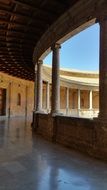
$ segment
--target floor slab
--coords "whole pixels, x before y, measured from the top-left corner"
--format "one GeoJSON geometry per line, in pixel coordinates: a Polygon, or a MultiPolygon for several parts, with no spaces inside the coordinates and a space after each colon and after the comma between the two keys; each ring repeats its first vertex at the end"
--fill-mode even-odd
{"type": "Polygon", "coordinates": [[[63,147],[57,144],[54,144],[43,139],[39,137],[32,133],[31,126],[30,127],[31,122],[30,118],[26,119],[22,117],[15,118],[7,119],[0,121],[0,190],[51,190],[107,190],[107,164],[92,158],[86,156],[76,152],[63,147]]]}

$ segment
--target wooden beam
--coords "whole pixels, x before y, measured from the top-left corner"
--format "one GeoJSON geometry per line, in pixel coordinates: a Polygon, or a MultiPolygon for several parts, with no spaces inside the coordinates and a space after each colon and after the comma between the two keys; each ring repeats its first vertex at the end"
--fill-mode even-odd
{"type": "Polygon", "coordinates": [[[15,0],[13,0],[13,4],[14,3],[18,5],[23,6],[29,9],[32,9],[34,11],[39,11],[43,13],[48,14],[50,17],[50,13],[52,17],[53,16],[56,14],[58,14],[54,11],[49,11],[48,9],[48,11],[43,8],[37,7],[36,5],[36,7],[33,5],[32,5],[22,2],[15,0]]]}
{"type": "Polygon", "coordinates": [[[13,16],[15,16],[22,17],[27,19],[30,18],[28,15],[24,15],[20,13],[13,12],[8,10],[2,9],[0,7],[0,12],[3,13],[9,14],[13,16]]]}
{"type": "Polygon", "coordinates": [[[0,42],[2,44],[11,44],[15,45],[13,44],[18,45],[22,45],[29,44],[29,46],[35,46],[35,41],[34,40],[30,40],[24,39],[26,40],[19,40],[18,42],[18,39],[16,40],[17,39],[13,40],[6,40],[8,39],[5,40],[1,39],[0,42]]]}
{"type": "MultiPolygon", "coordinates": [[[[28,36],[28,34],[26,32],[22,31],[15,30],[7,29],[0,29],[1,34],[3,32],[9,32],[19,34],[26,36],[28,36]]],[[[32,33],[31,31],[31,35],[34,36],[40,37],[41,36],[35,33],[32,33]]]]}
{"type": "Polygon", "coordinates": [[[64,8],[65,8],[69,6],[66,2],[65,0],[64,1],[62,0],[57,1],[59,0],[54,0],[52,1],[59,5],[63,7],[64,8]]]}
{"type": "MultiPolygon", "coordinates": [[[[20,49],[16,49],[16,51],[13,47],[13,50],[12,48],[10,52],[6,47],[1,47],[0,49],[0,53],[3,54],[3,52],[6,52],[10,54],[10,55],[17,54],[23,55],[23,51],[20,49]]],[[[26,53],[27,55],[32,54],[32,51],[28,52],[30,51],[26,49],[26,53]]]]}
{"type": "MultiPolygon", "coordinates": [[[[13,21],[2,19],[0,17],[0,23],[7,24],[15,25],[21,27],[26,27],[26,24],[28,23],[23,24],[15,21],[14,19],[13,21]]],[[[32,30],[36,28],[36,31],[40,31],[44,29],[45,27],[44,28],[45,25],[40,26],[36,27],[36,25],[32,25],[31,23],[30,28],[31,30],[32,28],[32,30]]]]}
{"type": "Polygon", "coordinates": [[[10,10],[1,9],[0,7],[0,12],[3,13],[9,14],[9,15],[13,16],[22,17],[28,20],[29,19],[31,19],[35,21],[35,19],[36,19],[42,22],[43,23],[44,21],[44,25],[47,21],[49,24],[49,18],[45,17],[46,18],[42,17],[41,19],[37,17],[33,17],[32,15],[32,17],[21,13],[9,11],[10,10]]]}
{"type": "Polygon", "coordinates": [[[19,58],[22,59],[20,58],[30,59],[31,61],[31,56],[30,56],[27,54],[25,58],[24,55],[12,54],[8,54],[8,51],[7,53],[3,53],[2,56],[0,52],[0,57],[4,57],[8,58],[7,57],[15,58],[19,58]]]}
{"type": "Polygon", "coordinates": [[[4,39],[8,41],[9,40],[19,40],[19,38],[21,42],[21,40],[24,41],[24,40],[30,42],[28,41],[32,42],[33,40],[33,42],[38,40],[39,39],[31,36],[32,35],[28,36],[24,37],[26,36],[14,36],[10,34],[3,34],[5,35],[1,34],[0,35],[1,40],[0,40],[1,42],[3,38],[4,39]]]}
{"type": "Polygon", "coordinates": [[[33,63],[31,66],[31,62],[26,62],[23,60],[19,60],[17,59],[13,60],[10,58],[6,59],[2,58],[0,58],[3,62],[8,62],[6,65],[6,66],[13,61],[13,64],[10,64],[16,67],[15,64],[16,66],[16,62],[20,64],[17,64],[21,66],[29,72],[34,72],[34,68],[33,63]],[[21,61],[21,62],[20,63],[20,61],[21,61]]]}
{"type": "MultiPolygon", "coordinates": [[[[31,50],[32,47],[32,50],[33,51],[34,48],[33,47],[29,46],[29,44],[27,45],[25,44],[21,45],[23,44],[19,45],[21,44],[17,45],[13,45],[11,44],[5,45],[7,44],[4,45],[0,44],[0,49],[1,49],[5,48],[3,49],[7,48],[9,50],[10,49],[11,50],[16,49],[23,52],[23,49],[21,48],[25,48],[26,50],[28,47],[30,52],[31,50]]],[[[33,53],[33,52],[32,52],[32,53],[33,53]]]]}

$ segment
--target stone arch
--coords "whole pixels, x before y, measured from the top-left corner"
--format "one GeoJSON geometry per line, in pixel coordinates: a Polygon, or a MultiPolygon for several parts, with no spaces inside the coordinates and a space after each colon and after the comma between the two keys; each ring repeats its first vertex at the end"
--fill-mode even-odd
{"type": "Polygon", "coordinates": [[[105,11],[104,7],[104,1],[102,1],[98,2],[97,0],[91,1],[92,0],[88,1],[82,0],[83,1],[79,1],[64,14],[52,25],[49,28],[44,34],[36,45],[34,50],[33,59],[34,63],[37,63],[38,59],[43,59],[51,50],[52,43],[53,44],[57,42],[58,43],[62,43],[71,37],[75,35],[86,28],[94,24],[98,20],[96,19],[98,16],[100,11],[100,16],[103,9],[103,15],[105,11]]]}

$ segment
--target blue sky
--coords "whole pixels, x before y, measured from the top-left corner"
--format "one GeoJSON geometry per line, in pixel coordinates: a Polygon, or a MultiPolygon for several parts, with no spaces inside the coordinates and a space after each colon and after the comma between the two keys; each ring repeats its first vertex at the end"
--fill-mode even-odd
{"type": "MultiPolygon", "coordinates": [[[[83,31],[71,38],[67,41],[61,45],[60,56],[60,67],[63,68],[67,68],[83,70],[92,71],[98,71],[99,67],[99,26],[98,24],[94,24],[94,25],[90,27],[83,31]]],[[[47,64],[51,65],[52,63],[52,55],[51,53],[44,59],[44,63],[47,64]]]]}

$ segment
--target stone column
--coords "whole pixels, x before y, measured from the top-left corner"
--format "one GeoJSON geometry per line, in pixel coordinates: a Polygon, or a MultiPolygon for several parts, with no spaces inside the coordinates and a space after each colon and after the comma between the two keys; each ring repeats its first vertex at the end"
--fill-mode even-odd
{"type": "Polygon", "coordinates": [[[78,89],[78,110],[80,110],[80,89],[78,89]]]}
{"type": "Polygon", "coordinates": [[[36,110],[36,104],[37,90],[37,64],[35,64],[35,72],[34,85],[34,104],[33,113],[32,124],[31,122],[32,129],[35,129],[36,127],[36,118],[35,114],[36,110]]]}
{"type": "Polygon", "coordinates": [[[25,91],[25,117],[27,117],[27,111],[28,99],[28,86],[26,86],[25,91]]]}
{"type": "Polygon", "coordinates": [[[69,112],[69,88],[67,86],[66,91],[66,113],[68,116],[69,112]]]}
{"type": "Polygon", "coordinates": [[[49,82],[47,82],[46,85],[46,108],[48,113],[49,111],[50,105],[49,104],[50,100],[50,96],[49,89],[50,91],[49,86],[49,82]]]}
{"type": "Polygon", "coordinates": [[[38,112],[42,110],[42,67],[43,61],[41,60],[39,60],[37,64],[37,91],[36,95],[37,93],[36,100],[36,112],[38,112]]]}
{"type": "Polygon", "coordinates": [[[92,103],[92,90],[90,90],[89,95],[89,109],[91,110],[93,108],[92,103]]]}
{"type": "Polygon", "coordinates": [[[59,113],[60,107],[60,80],[59,71],[60,67],[59,58],[59,53],[60,45],[58,44],[54,44],[51,49],[52,49],[53,53],[52,60],[52,105],[51,110],[52,114],[56,114],[59,113]]]}
{"type": "Polygon", "coordinates": [[[103,120],[107,120],[107,17],[104,18],[104,17],[99,20],[100,28],[100,55],[99,72],[99,119],[103,120]]]}
{"type": "Polygon", "coordinates": [[[11,82],[9,83],[8,94],[8,117],[12,116],[11,115],[11,82]]]}
{"type": "Polygon", "coordinates": [[[34,113],[36,110],[36,103],[37,91],[37,63],[35,66],[35,75],[34,88],[34,113]]]}

